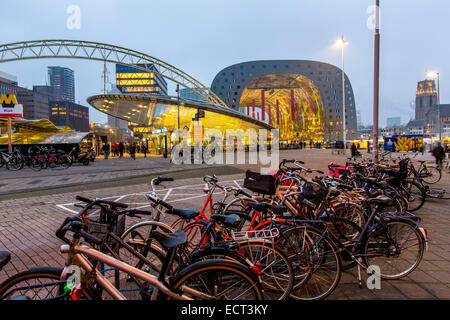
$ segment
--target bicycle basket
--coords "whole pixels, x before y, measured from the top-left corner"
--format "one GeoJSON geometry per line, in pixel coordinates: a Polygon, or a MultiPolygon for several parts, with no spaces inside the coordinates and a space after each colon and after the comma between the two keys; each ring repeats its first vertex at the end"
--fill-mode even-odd
{"type": "Polygon", "coordinates": [[[304,198],[310,201],[316,205],[318,205],[324,200],[326,195],[327,195],[327,190],[323,187],[321,185],[309,182],[308,183],[307,181],[303,187],[303,192],[302,194],[304,198]]]}
{"type": "MultiPolygon", "coordinates": [[[[90,209],[85,212],[82,217],[82,221],[87,227],[89,233],[100,239],[104,238],[108,230],[109,223],[112,227],[112,232],[119,237],[124,233],[125,229],[126,216],[122,215],[118,217],[115,215],[108,215],[100,208],[94,206],[90,209]],[[109,221],[108,219],[114,219],[109,221]]],[[[108,244],[113,245],[115,241],[112,239],[108,239],[108,244]]]]}
{"type": "Polygon", "coordinates": [[[258,173],[247,170],[245,179],[244,180],[244,187],[254,192],[267,195],[274,195],[276,187],[276,179],[271,175],[262,175],[258,173]]]}

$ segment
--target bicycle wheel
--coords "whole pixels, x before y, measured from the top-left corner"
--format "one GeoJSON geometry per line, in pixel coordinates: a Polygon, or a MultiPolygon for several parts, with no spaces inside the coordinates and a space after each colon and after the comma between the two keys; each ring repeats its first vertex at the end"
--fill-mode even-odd
{"type": "Polygon", "coordinates": [[[424,188],[417,182],[413,180],[406,180],[404,183],[404,188],[406,193],[405,195],[407,199],[408,203],[407,210],[413,212],[411,211],[416,211],[420,209],[424,204],[426,199],[426,194],[424,188]]]}
{"type": "Polygon", "coordinates": [[[305,226],[296,226],[283,231],[277,242],[277,246],[285,251],[294,269],[296,282],[290,296],[295,299],[300,300],[320,300],[325,298],[333,292],[339,283],[342,270],[341,260],[337,249],[333,241],[323,232],[311,227],[305,226]]]}
{"type": "Polygon", "coordinates": [[[13,171],[17,171],[22,169],[24,165],[24,161],[21,159],[17,157],[12,157],[6,164],[6,168],[9,170],[13,171]]]}
{"type": "Polygon", "coordinates": [[[152,230],[165,232],[170,234],[173,230],[168,226],[162,223],[154,221],[145,221],[134,225],[129,228],[121,235],[121,239],[134,250],[139,253],[145,258],[149,260],[151,264],[146,263],[135,256],[121,245],[117,242],[116,252],[119,252],[120,259],[130,265],[155,275],[159,274],[166,253],[162,246],[158,244],[156,240],[152,238],[151,234],[152,230]]]}
{"type": "Polygon", "coordinates": [[[200,248],[204,245],[213,241],[214,239],[214,234],[207,230],[208,223],[202,220],[194,222],[192,222],[186,225],[183,229],[184,233],[186,234],[187,250],[191,252],[195,249],[200,248]]]}
{"type": "MultiPolygon", "coordinates": [[[[10,300],[15,298],[24,296],[31,300],[66,300],[71,298],[64,292],[63,288],[66,284],[66,280],[60,280],[63,269],[52,267],[36,267],[12,276],[3,282],[0,286],[0,300],[10,300]]],[[[92,300],[97,298],[94,292],[88,289],[83,289],[83,299],[92,300]]]]}
{"type": "Polygon", "coordinates": [[[175,290],[182,290],[184,294],[195,299],[230,300],[264,300],[262,287],[257,277],[248,267],[230,260],[214,259],[211,260],[199,261],[182,270],[169,281],[175,290]]]}
{"type": "Polygon", "coordinates": [[[255,266],[259,268],[261,273],[260,278],[265,290],[265,298],[271,300],[284,300],[288,298],[292,290],[295,280],[293,268],[287,256],[281,251],[275,248],[270,242],[264,241],[248,241],[239,243],[239,248],[247,259],[255,266]]]}
{"type": "Polygon", "coordinates": [[[439,168],[435,167],[425,167],[420,170],[419,175],[419,176],[425,183],[430,184],[434,184],[440,181],[442,176],[441,170],[439,168]]]}
{"type": "Polygon", "coordinates": [[[418,266],[423,256],[425,248],[425,240],[420,230],[414,223],[404,220],[395,220],[393,221],[388,221],[385,226],[381,224],[370,233],[364,245],[364,259],[367,266],[373,265],[380,267],[380,276],[384,279],[399,279],[409,274],[418,266]]]}
{"type": "Polygon", "coordinates": [[[37,158],[32,158],[29,166],[32,170],[37,171],[38,171],[42,170],[43,166],[43,163],[37,158]]]}

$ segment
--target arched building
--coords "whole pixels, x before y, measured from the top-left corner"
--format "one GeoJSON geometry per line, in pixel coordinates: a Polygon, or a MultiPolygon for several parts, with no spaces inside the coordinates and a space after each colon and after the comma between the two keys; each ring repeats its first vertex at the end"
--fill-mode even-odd
{"type": "MultiPolygon", "coordinates": [[[[330,140],[332,141],[343,140],[342,73],[342,69],[326,63],[304,60],[264,60],[245,62],[230,66],[220,71],[215,77],[211,85],[211,90],[231,108],[280,129],[281,139],[290,142],[311,140],[318,141],[330,140]]],[[[354,95],[350,81],[345,74],[345,105],[347,140],[356,138],[357,120],[354,95]]]]}

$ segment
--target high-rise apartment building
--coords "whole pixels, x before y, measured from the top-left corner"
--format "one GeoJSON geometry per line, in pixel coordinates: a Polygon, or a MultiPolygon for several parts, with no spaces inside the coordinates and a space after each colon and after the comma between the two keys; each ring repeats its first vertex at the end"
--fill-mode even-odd
{"type": "Polygon", "coordinates": [[[70,102],[75,103],[75,88],[74,71],[68,68],[56,66],[48,66],[48,73],[50,85],[53,89],[53,96],[52,101],[66,101],[70,102]]]}

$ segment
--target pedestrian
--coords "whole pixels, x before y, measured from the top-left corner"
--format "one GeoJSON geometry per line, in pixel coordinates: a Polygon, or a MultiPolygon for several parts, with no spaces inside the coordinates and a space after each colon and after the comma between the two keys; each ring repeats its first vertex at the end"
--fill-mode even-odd
{"type": "Polygon", "coordinates": [[[102,146],[102,150],[104,155],[104,159],[107,160],[109,156],[110,152],[110,145],[107,143],[106,143],[102,146]]]}
{"type": "Polygon", "coordinates": [[[435,158],[436,162],[436,163],[441,170],[442,168],[443,159],[445,158],[445,151],[441,144],[441,142],[438,142],[437,146],[433,149],[432,153],[435,158]]]}
{"type": "Polygon", "coordinates": [[[129,148],[130,157],[134,159],[132,160],[135,160],[136,152],[136,144],[134,143],[132,143],[129,148]]]}
{"type": "Polygon", "coordinates": [[[351,148],[351,154],[352,158],[356,157],[357,153],[357,148],[355,143],[352,143],[351,148]]]}
{"type": "Polygon", "coordinates": [[[112,147],[113,147],[113,154],[116,158],[119,154],[118,144],[116,143],[114,143],[112,147]]]}
{"type": "Polygon", "coordinates": [[[124,142],[120,142],[118,146],[119,156],[121,159],[123,156],[123,152],[124,154],[125,147],[123,143],[124,142]]]}
{"type": "Polygon", "coordinates": [[[141,148],[142,151],[144,155],[144,158],[146,158],[147,151],[147,147],[143,144],[141,148]]]}

